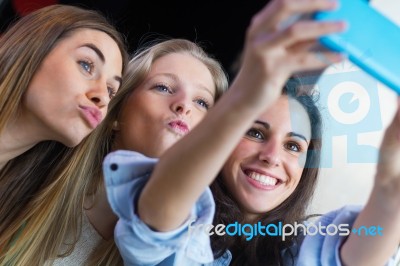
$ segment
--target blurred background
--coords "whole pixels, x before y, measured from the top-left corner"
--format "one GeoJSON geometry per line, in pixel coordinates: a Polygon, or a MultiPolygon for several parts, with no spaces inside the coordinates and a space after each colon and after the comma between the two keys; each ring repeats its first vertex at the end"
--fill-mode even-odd
{"type": "MultiPolygon", "coordinates": [[[[365,204],[371,191],[376,170],[377,155],[384,131],[391,121],[396,110],[396,104],[397,96],[394,92],[370,77],[346,60],[345,62],[329,67],[322,75],[316,86],[321,94],[320,104],[325,119],[323,163],[318,186],[312,207],[311,212],[323,213],[333,209],[339,208],[347,204],[365,204]]],[[[369,2],[371,6],[388,17],[391,21],[400,26],[400,0],[376,0],[369,2]]],[[[386,38],[383,31],[381,38],[386,38]]],[[[367,26],[364,34],[368,34],[367,26]]],[[[368,57],[367,51],[364,57],[368,57]]]]}
{"type": "Polygon", "coordinates": [[[51,4],[68,4],[98,10],[107,16],[119,30],[127,36],[130,50],[134,51],[140,44],[155,38],[159,35],[177,38],[185,38],[202,43],[203,48],[220,60],[227,70],[236,57],[237,53],[242,49],[244,34],[252,16],[266,4],[269,0],[236,1],[222,0],[214,1],[210,0],[194,1],[172,0],[168,1],[152,0],[143,1],[123,0],[0,0],[0,32],[4,30],[11,21],[41,7],[51,4]]]}
{"type": "MultiPolygon", "coordinates": [[[[311,86],[320,92],[320,105],[324,118],[324,138],[323,165],[316,194],[310,212],[323,213],[347,204],[364,204],[371,190],[375,173],[377,154],[384,130],[391,120],[395,110],[396,94],[367,75],[349,62],[345,62],[329,67],[318,80],[310,78],[307,86],[311,86]]],[[[120,31],[126,35],[131,53],[141,44],[161,36],[184,38],[201,43],[204,49],[218,58],[232,77],[231,66],[242,49],[245,31],[250,22],[251,17],[268,2],[259,0],[247,1],[180,1],[176,0],[172,1],[86,0],[77,1],[69,0],[0,0],[0,33],[4,31],[11,22],[28,13],[43,6],[57,3],[75,5],[100,11],[107,16],[120,31]]],[[[400,26],[400,0],[374,0],[370,4],[400,26]]],[[[368,34],[367,28],[364,34],[368,34]]]]}

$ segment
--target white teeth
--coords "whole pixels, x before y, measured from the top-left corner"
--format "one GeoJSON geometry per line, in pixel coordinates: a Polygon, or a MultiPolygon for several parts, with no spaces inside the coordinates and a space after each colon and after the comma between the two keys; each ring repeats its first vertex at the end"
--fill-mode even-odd
{"type": "Polygon", "coordinates": [[[262,175],[258,173],[254,172],[251,172],[249,175],[250,178],[257,181],[263,185],[270,186],[275,186],[278,181],[277,179],[269,176],[262,175]]]}

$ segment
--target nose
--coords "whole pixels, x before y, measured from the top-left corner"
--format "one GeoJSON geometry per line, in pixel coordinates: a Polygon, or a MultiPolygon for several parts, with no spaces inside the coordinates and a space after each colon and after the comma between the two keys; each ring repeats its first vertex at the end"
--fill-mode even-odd
{"type": "Polygon", "coordinates": [[[259,160],[271,167],[276,167],[280,165],[281,163],[281,156],[280,152],[281,152],[280,146],[278,140],[271,137],[264,143],[260,146],[259,155],[259,160]]]}
{"type": "Polygon", "coordinates": [[[110,101],[110,96],[108,90],[108,88],[105,82],[99,83],[101,82],[97,82],[92,84],[93,86],[86,94],[87,98],[96,105],[96,106],[100,108],[107,107],[110,101]]]}
{"type": "Polygon", "coordinates": [[[175,98],[171,105],[171,110],[175,113],[181,115],[190,115],[192,110],[191,111],[192,107],[191,104],[187,96],[180,96],[175,98]]]}

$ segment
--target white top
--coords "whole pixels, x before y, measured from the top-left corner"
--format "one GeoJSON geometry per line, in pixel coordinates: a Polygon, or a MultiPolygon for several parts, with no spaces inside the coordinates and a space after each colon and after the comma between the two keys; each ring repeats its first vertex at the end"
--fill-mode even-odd
{"type": "MultiPolygon", "coordinates": [[[[81,235],[72,253],[68,257],[59,258],[54,261],[53,266],[64,266],[69,265],[73,266],[80,265],[84,265],[91,253],[100,242],[103,239],[93,227],[86,216],[87,215],[83,215],[82,226],[82,230],[81,235]]],[[[65,245],[65,249],[60,251],[64,251],[68,248],[65,245]]]]}

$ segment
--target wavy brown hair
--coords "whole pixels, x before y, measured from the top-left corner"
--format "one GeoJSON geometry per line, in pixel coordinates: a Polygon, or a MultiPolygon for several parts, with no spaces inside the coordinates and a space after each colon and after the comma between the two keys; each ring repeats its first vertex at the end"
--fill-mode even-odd
{"type": "MultiPolygon", "coordinates": [[[[256,222],[261,221],[263,225],[283,223],[284,224],[294,224],[294,222],[300,222],[306,219],[306,212],[308,205],[312,198],[316,185],[319,171],[322,130],[322,122],[321,115],[316,105],[316,98],[311,95],[304,93],[299,93],[298,89],[300,86],[299,80],[291,79],[286,85],[283,91],[283,94],[298,101],[306,110],[310,119],[311,125],[311,140],[308,148],[305,166],[298,185],[292,194],[278,206],[258,218],[256,222]]],[[[247,241],[239,236],[231,236],[227,235],[221,236],[211,235],[211,243],[215,258],[222,256],[228,249],[233,255],[233,259],[230,265],[249,265],[253,266],[258,265],[262,266],[271,265],[283,265],[282,253],[285,249],[291,257],[294,265],[294,258],[298,251],[291,249],[299,240],[296,236],[287,237],[284,242],[280,237],[272,236],[254,236],[251,241],[247,241]]],[[[255,222],[253,221],[246,221],[235,199],[225,186],[221,176],[218,176],[211,186],[212,191],[216,202],[216,212],[213,223],[216,224],[228,224],[236,222],[242,223],[255,222]]]]}
{"type": "MultiPolygon", "coordinates": [[[[68,198],[61,189],[80,184],[81,179],[71,180],[67,174],[76,163],[69,159],[74,150],[54,141],[43,141],[24,153],[9,161],[0,171],[0,265],[42,265],[48,256],[54,253],[58,246],[53,241],[62,238],[64,223],[69,222],[68,217],[59,225],[53,221],[59,222],[65,213],[70,213],[68,209],[61,210],[52,208],[56,201],[63,201],[68,198]],[[50,235],[46,234],[53,229],[57,233],[50,235]]],[[[120,50],[123,61],[123,72],[128,59],[126,49],[125,40],[103,15],[97,12],[71,6],[61,5],[53,5],[38,10],[20,19],[8,29],[0,39],[0,134],[18,112],[22,99],[33,77],[43,61],[52,49],[61,41],[81,29],[89,29],[101,31],[110,36],[117,44],[120,50]]]]}

